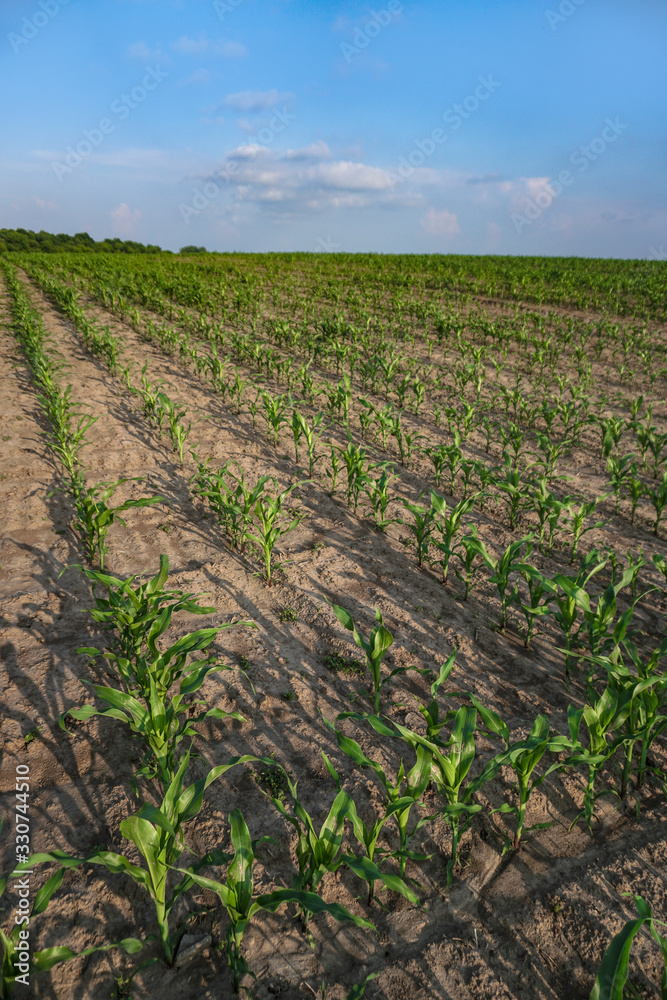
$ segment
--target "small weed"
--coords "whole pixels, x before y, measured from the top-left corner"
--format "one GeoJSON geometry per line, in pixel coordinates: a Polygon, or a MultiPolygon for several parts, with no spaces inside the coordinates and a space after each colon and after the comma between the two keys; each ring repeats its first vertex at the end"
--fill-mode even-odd
{"type": "Polygon", "coordinates": [[[290,606],[286,606],[279,612],[278,617],[280,622],[283,623],[295,622],[298,618],[297,611],[290,606]]]}
{"type": "Polygon", "coordinates": [[[6,441],[10,439],[11,435],[3,435],[2,438],[3,441],[6,441]]]}
{"type": "Polygon", "coordinates": [[[288,691],[281,694],[282,699],[288,701],[293,701],[296,697],[295,692],[291,691],[288,691]]]}
{"type": "Polygon", "coordinates": [[[322,550],[326,547],[326,543],[322,542],[314,542],[311,547],[312,551],[317,552],[322,550]]]}
{"type": "Polygon", "coordinates": [[[336,652],[324,656],[323,660],[324,664],[332,671],[342,673],[346,675],[360,676],[364,674],[365,670],[365,666],[359,659],[351,657],[343,656],[336,652]]]}
{"type": "Polygon", "coordinates": [[[173,523],[169,522],[158,525],[158,530],[162,531],[168,535],[173,528],[173,523]]]}
{"type": "MultiPolygon", "coordinates": [[[[287,773],[277,765],[276,767],[268,767],[254,771],[254,779],[263,791],[270,796],[283,801],[289,790],[288,777],[287,773]]],[[[275,753],[270,755],[275,758],[275,753]]]]}
{"type": "Polygon", "coordinates": [[[34,740],[38,737],[42,728],[43,727],[39,726],[28,731],[25,735],[24,739],[24,743],[26,747],[34,740]]]}
{"type": "Polygon", "coordinates": [[[247,670],[251,666],[251,662],[246,655],[241,655],[239,659],[239,663],[242,670],[247,670]]]}

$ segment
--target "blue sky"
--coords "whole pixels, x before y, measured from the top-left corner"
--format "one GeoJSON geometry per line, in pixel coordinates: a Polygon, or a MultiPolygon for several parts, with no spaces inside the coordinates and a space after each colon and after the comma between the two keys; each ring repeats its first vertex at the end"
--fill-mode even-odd
{"type": "Polygon", "coordinates": [[[3,0],[0,10],[0,75],[3,98],[3,147],[0,156],[0,226],[132,238],[175,250],[191,242],[214,250],[304,250],[532,254],[634,257],[663,256],[667,245],[667,187],[664,182],[667,148],[666,60],[667,4],[662,0],[377,0],[373,3],[276,0],[3,0]]]}

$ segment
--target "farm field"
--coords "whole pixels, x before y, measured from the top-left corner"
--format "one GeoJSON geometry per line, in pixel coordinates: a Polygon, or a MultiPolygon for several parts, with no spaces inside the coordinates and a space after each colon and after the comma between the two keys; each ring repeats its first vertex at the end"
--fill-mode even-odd
{"type": "MultiPolygon", "coordinates": [[[[250,996],[463,1000],[615,998],[658,996],[667,944],[659,945],[667,886],[667,701],[664,659],[667,654],[667,268],[658,262],[531,258],[283,254],[6,254],[0,256],[2,415],[0,590],[2,600],[3,808],[2,873],[31,856],[31,994],[51,998],[250,996]],[[611,942],[639,914],[627,969],[611,942]],[[13,835],[23,819],[30,833],[19,852],[13,835]]],[[[0,899],[4,955],[13,955],[14,878],[0,899]]],[[[22,995],[4,966],[1,996],[22,995]]]]}

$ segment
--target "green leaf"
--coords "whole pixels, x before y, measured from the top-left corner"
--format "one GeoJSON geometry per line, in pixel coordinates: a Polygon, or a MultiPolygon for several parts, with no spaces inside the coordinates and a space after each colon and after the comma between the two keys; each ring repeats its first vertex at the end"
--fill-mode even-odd
{"type": "Polygon", "coordinates": [[[612,940],[603,958],[589,1000],[623,1000],[624,988],[629,975],[629,958],[634,938],[644,925],[648,918],[642,918],[627,922],[622,929],[612,940]]]}

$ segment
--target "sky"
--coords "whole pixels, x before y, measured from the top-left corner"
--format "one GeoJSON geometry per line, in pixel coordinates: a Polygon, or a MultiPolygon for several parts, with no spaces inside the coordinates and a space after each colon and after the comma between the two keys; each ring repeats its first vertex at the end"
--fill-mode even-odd
{"type": "Polygon", "coordinates": [[[667,58],[667,2],[657,0],[376,0],[372,3],[293,0],[2,0],[0,7],[0,87],[3,119],[0,152],[0,226],[133,239],[175,250],[194,243],[216,251],[347,251],[545,255],[667,259],[667,58]]]}

